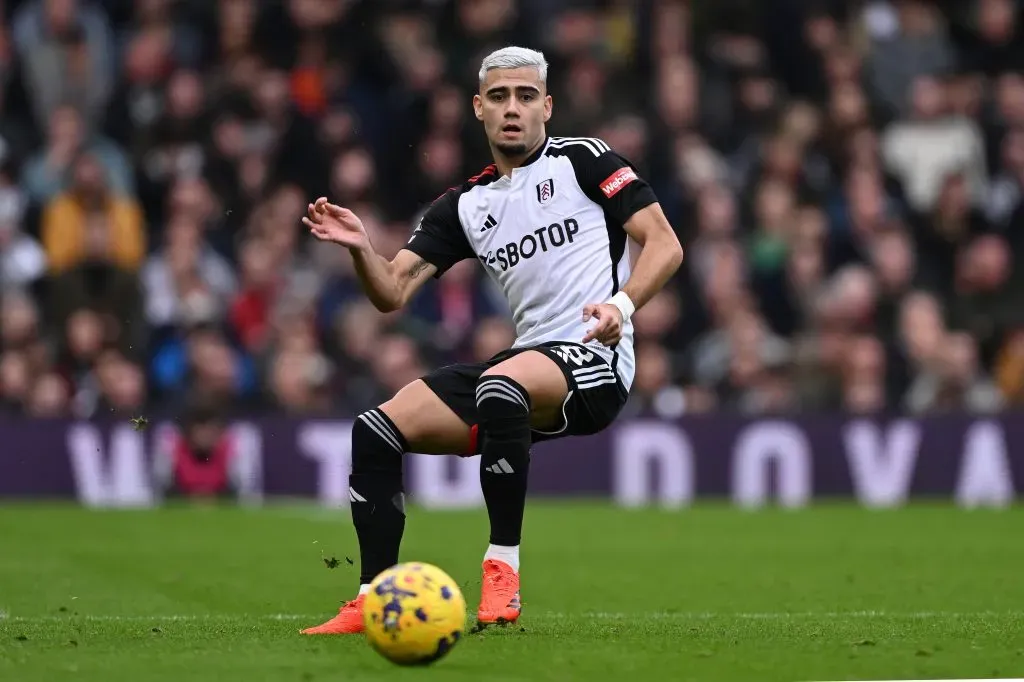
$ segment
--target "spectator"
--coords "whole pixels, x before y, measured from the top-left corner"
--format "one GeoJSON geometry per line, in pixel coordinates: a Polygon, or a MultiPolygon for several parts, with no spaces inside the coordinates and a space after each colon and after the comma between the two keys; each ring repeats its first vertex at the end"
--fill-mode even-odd
{"type": "Polygon", "coordinates": [[[997,411],[1003,404],[1003,399],[997,388],[978,366],[977,346],[968,334],[956,333],[945,338],[940,360],[933,369],[921,373],[914,382],[906,398],[906,408],[913,413],[964,410],[982,414],[997,411]]]}
{"type": "Polygon", "coordinates": [[[107,214],[97,213],[86,216],[81,259],[53,277],[50,284],[50,318],[57,327],[63,327],[74,310],[85,308],[97,311],[102,316],[111,341],[120,344],[125,352],[141,352],[146,341],[145,319],[142,314],[142,299],[137,276],[133,271],[117,262],[111,226],[107,214]]]}
{"type": "Polygon", "coordinates": [[[671,357],[664,347],[656,343],[650,342],[638,347],[636,355],[637,359],[637,372],[635,380],[636,384],[629,408],[632,412],[650,412],[660,417],[669,419],[678,417],[686,411],[688,406],[685,391],[674,382],[675,374],[671,365],[671,357]]]}
{"type": "Polygon", "coordinates": [[[868,335],[851,340],[847,352],[847,359],[843,366],[841,408],[845,411],[856,414],[883,412],[887,402],[887,393],[884,379],[886,372],[886,355],[881,343],[875,338],[868,335]]]}
{"type": "Polygon", "coordinates": [[[0,306],[0,350],[23,352],[32,374],[45,368],[50,360],[50,354],[47,342],[46,331],[36,302],[26,291],[8,290],[3,297],[0,306]]]}
{"type": "Polygon", "coordinates": [[[880,11],[896,11],[886,20],[876,19],[869,29],[874,28],[873,43],[868,61],[869,79],[884,111],[889,115],[898,116],[908,111],[904,94],[912,91],[912,83],[924,76],[940,76],[955,65],[955,52],[948,38],[943,18],[935,6],[925,0],[900,0],[880,11]],[[888,28],[880,27],[884,20],[888,28]]]}
{"type": "Polygon", "coordinates": [[[162,332],[174,327],[185,319],[186,296],[207,299],[215,314],[219,314],[236,288],[235,274],[228,263],[205,242],[202,227],[188,211],[182,209],[174,214],[164,233],[164,244],[143,266],[140,276],[145,298],[145,318],[150,326],[162,332]]]}
{"type": "Polygon", "coordinates": [[[16,13],[13,24],[14,38],[23,66],[27,89],[33,96],[33,108],[39,125],[43,124],[62,103],[71,103],[79,110],[85,113],[86,127],[91,130],[98,124],[113,87],[115,46],[109,21],[103,10],[84,0],[28,0],[16,13]]]}
{"type": "Polygon", "coordinates": [[[221,329],[208,321],[210,310],[195,310],[179,335],[168,340],[160,346],[153,359],[151,369],[155,390],[172,404],[181,399],[189,389],[201,392],[224,405],[244,406],[246,399],[252,397],[256,389],[255,367],[251,358],[233,348],[221,329]]]}
{"type": "Polygon", "coordinates": [[[23,352],[7,350],[0,357],[0,404],[6,414],[21,414],[32,390],[32,377],[27,357],[23,352]]]}
{"type": "Polygon", "coordinates": [[[261,353],[269,342],[270,318],[278,289],[278,282],[275,274],[272,248],[265,239],[254,238],[247,241],[242,248],[240,267],[240,289],[231,303],[230,317],[234,333],[248,351],[257,354],[261,353]]]}
{"type": "Polygon", "coordinates": [[[97,411],[116,413],[123,417],[140,415],[145,408],[147,391],[144,372],[139,366],[129,361],[115,349],[102,354],[96,361],[96,388],[98,401],[97,411]]]}
{"type": "Polygon", "coordinates": [[[225,413],[205,396],[196,396],[184,410],[180,431],[166,432],[160,440],[154,464],[154,485],[165,497],[191,499],[232,498],[249,494],[253,485],[251,461],[242,443],[229,432],[225,413]]]}
{"type": "Polygon", "coordinates": [[[4,288],[26,289],[31,288],[44,276],[47,270],[47,257],[40,243],[25,232],[23,223],[27,206],[23,193],[6,181],[0,181],[0,279],[4,288]]]}
{"type": "Polygon", "coordinates": [[[961,176],[966,184],[971,205],[981,201],[986,188],[987,174],[984,141],[980,129],[974,121],[951,115],[947,89],[936,77],[922,75],[912,82],[910,92],[911,107],[908,118],[894,123],[886,129],[882,142],[882,149],[887,169],[900,179],[906,189],[909,206],[915,211],[928,212],[935,206],[945,181],[953,174],[961,176]]]}
{"type": "Polygon", "coordinates": [[[66,381],[59,374],[50,372],[37,378],[27,398],[25,409],[26,415],[38,418],[54,418],[70,416],[70,409],[69,398],[66,381]]]}
{"type": "Polygon", "coordinates": [[[766,4],[750,0],[627,2],[516,0],[374,2],[217,0],[209,5],[158,0],[111,4],[87,0],[22,0],[0,38],[0,406],[15,414],[86,417],[164,408],[179,413],[199,390],[220,422],[235,408],[270,409],[296,414],[354,413],[375,405],[434,363],[488,358],[514,341],[515,329],[492,282],[471,257],[422,289],[404,311],[382,315],[365,300],[348,253],[307,239],[298,222],[308,202],[323,194],[359,213],[373,245],[388,258],[402,248],[428,201],[483,168],[491,156],[469,109],[481,55],[500,42],[545,48],[556,112],[549,133],[600,137],[633,162],[655,189],[688,254],[678,278],[633,316],[638,366],[629,412],[672,416],[715,409],[753,414],[803,410],[880,411],[993,410],[1024,402],[1024,364],[1018,311],[1024,303],[1024,57],[1019,4],[1011,0],[827,2],[766,4]]]}
{"type": "Polygon", "coordinates": [[[95,310],[84,307],[71,312],[62,328],[64,333],[62,348],[64,371],[73,383],[77,384],[90,378],[94,365],[104,348],[106,337],[102,318],[95,310]]]}
{"type": "Polygon", "coordinates": [[[1024,331],[1018,328],[1013,330],[1009,335],[1005,344],[999,353],[996,363],[996,379],[1000,391],[1010,405],[1018,407],[1024,403],[1024,331]]]}
{"type": "Polygon", "coordinates": [[[133,272],[140,268],[146,247],[145,225],[139,207],[132,199],[112,194],[103,167],[95,156],[86,153],[75,160],[71,168],[72,182],[67,191],[54,198],[45,208],[42,221],[42,237],[51,274],[59,274],[82,263],[85,259],[99,256],[97,249],[108,251],[110,260],[122,269],[133,272]],[[102,247],[90,242],[97,239],[103,242],[102,247]]]}
{"type": "Polygon", "coordinates": [[[46,146],[26,161],[22,174],[22,184],[30,201],[40,205],[49,202],[68,187],[73,179],[72,163],[84,153],[91,153],[104,167],[106,182],[115,195],[132,195],[134,191],[134,180],[130,163],[120,148],[109,140],[88,131],[84,126],[79,110],[72,106],[58,106],[50,113],[45,131],[46,146]]]}

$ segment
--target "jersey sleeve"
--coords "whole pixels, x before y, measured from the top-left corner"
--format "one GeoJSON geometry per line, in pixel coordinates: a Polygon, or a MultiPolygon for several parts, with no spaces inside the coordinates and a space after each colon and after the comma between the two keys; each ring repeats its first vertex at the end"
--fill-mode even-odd
{"type": "Polygon", "coordinates": [[[439,277],[458,262],[475,256],[463,230],[458,215],[458,191],[450,190],[433,202],[426,210],[404,248],[416,254],[437,268],[434,277],[439,277]]]}
{"type": "Polygon", "coordinates": [[[590,146],[593,150],[576,154],[573,163],[578,182],[585,193],[591,200],[600,205],[611,218],[623,225],[638,211],[657,202],[657,198],[649,184],[641,177],[632,163],[608,147],[606,143],[595,139],[590,146]]]}

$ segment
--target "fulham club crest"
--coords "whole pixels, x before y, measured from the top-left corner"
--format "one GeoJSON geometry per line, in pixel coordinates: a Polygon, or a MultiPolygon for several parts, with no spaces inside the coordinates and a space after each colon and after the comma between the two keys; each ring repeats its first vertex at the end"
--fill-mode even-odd
{"type": "Polygon", "coordinates": [[[548,203],[553,199],[554,191],[554,186],[553,179],[548,179],[536,185],[537,197],[538,201],[542,206],[548,203]]]}

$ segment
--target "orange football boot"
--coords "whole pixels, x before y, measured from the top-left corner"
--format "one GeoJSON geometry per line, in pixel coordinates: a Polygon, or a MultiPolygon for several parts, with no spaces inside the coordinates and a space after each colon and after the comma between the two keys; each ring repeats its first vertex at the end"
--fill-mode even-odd
{"type": "Polygon", "coordinates": [[[493,559],[487,559],[482,563],[483,575],[481,597],[477,618],[480,625],[515,623],[519,617],[521,610],[519,574],[507,563],[493,559]]]}
{"type": "Polygon", "coordinates": [[[339,609],[339,613],[334,617],[321,625],[301,630],[302,634],[312,635],[327,634],[359,634],[364,632],[363,608],[365,600],[365,595],[361,594],[355,599],[347,602],[339,609]]]}

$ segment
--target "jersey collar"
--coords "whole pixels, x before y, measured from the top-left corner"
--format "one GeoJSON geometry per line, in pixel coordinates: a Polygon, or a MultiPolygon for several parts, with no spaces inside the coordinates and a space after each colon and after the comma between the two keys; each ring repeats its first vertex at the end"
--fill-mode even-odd
{"type": "Polygon", "coordinates": [[[526,168],[538,160],[543,154],[547,148],[551,140],[550,136],[546,136],[542,144],[530,156],[526,158],[520,166],[512,169],[511,175],[516,175],[518,170],[519,173],[524,172],[526,168]]]}
{"type": "Polygon", "coordinates": [[[546,136],[542,145],[540,145],[536,151],[521,164],[520,168],[530,165],[540,158],[550,143],[550,136],[546,136]]]}

